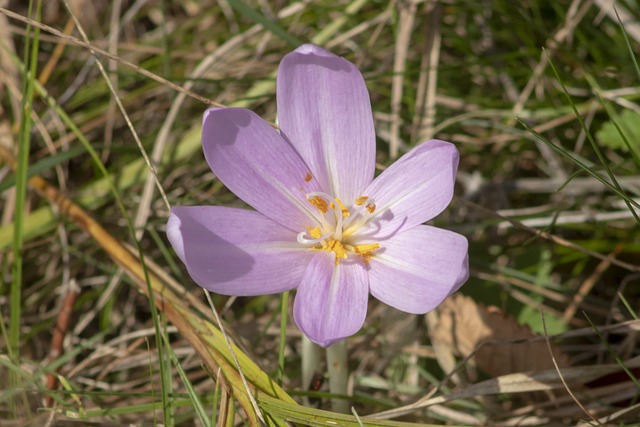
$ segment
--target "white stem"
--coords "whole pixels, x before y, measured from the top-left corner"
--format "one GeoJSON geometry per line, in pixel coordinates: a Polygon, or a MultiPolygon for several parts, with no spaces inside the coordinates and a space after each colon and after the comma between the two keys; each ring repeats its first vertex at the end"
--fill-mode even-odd
{"type": "MultiPolygon", "coordinates": [[[[331,394],[344,395],[348,395],[348,354],[346,340],[342,340],[328,347],[326,351],[327,355],[327,361],[329,376],[329,385],[331,394]]],[[[331,400],[332,410],[339,413],[349,413],[350,405],[349,401],[342,398],[336,398],[331,400]]]]}
{"type": "MultiPolygon", "coordinates": [[[[316,371],[317,372],[322,373],[320,365],[321,363],[321,347],[311,341],[306,336],[302,336],[302,390],[305,391],[307,390],[316,371]]],[[[310,406],[310,404],[307,397],[303,397],[304,406],[310,406]]]]}

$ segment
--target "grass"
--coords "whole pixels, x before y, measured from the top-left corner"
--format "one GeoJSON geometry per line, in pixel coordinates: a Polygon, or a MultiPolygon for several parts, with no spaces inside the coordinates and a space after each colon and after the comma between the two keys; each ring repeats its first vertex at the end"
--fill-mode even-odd
{"type": "Polygon", "coordinates": [[[640,73],[635,55],[640,44],[635,2],[618,0],[615,12],[606,1],[448,2],[410,5],[362,0],[351,2],[202,1],[182,2],[165,0],[146,2],[89,2],[69,13],[64,3],[12,2],[0,12],[0,291],[0,425],[71,425],[78,420],[89,425],[352,425],[583,425],[640,423],[639,258],[638,208],[640,183],[635,117],[640,110],[640,73]],[[209,307],[168,244],[164,234],[169,205],[243,205],[212,175],[201,154],[199,134],[202,112],[209,105],[245,106],[273,123],[275,119],[275,73],[280,59],[300,42],[316,42],[355,63],[365,76],[373,107],[380,169],[426,138],[434,137],[455,143],[461,154],[455,201],[434,223],[469,237],[471,277],[458,296],[426,316],[405,315],[372,299],[364,329],[349,340],[352,414],[332,414],[327,384],[311,391],[300,379],[301,338],[282,295],[236,299],[212,294],[209,307]],[[305,396],[319,402],[319,409],[300,405],[305,396]]]}

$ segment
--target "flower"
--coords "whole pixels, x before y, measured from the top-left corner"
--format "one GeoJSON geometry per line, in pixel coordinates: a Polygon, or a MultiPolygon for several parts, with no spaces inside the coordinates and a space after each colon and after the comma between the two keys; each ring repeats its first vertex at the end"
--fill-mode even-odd
{"type": "Polygon", "coordinates": [[[448,142],[431,140],[416,146],[374,179],[376,143],[370,100],[363,77],[352,63],[314,45],[303,45],[283,58],[277,74],[277,106],[280,131],[276,131],[250,110],[233,108],[211,108],[204,114],[202,141],[205,158],[216,176],[234,193],[255,210],[215,206],[172,207],[167,229],[168,239],[195,282],[207,290],[226,295],[251,296],[297,289],[294,305],[294,320],[303,333],[319,345],[326,346],[358,332],[365,320],[369,293],[384,303],[409,313],[422,314],[434,308],[468,279],[467,239],[459,234],[422,224],[440,214],[451,201],[459,157],[456,148],[448,142]]]}

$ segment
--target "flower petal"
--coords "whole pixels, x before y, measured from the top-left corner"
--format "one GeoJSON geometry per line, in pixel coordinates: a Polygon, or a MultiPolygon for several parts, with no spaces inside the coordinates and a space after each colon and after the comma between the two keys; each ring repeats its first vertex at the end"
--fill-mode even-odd
{"type": "Polygon", "coordinates": [[[272,128],[263,120],[250,110],[233,108],[208,109],[204,116],[202,142],[206,160],[217,177],[236,195],[264,215],[282,225],[298,232],[303,231],[313,217],[312,206],[305,198],[305,194],[320,190],[319,184],[311,177],[309,168],[290,145],[272,128]]]}
{"type": "Polygon", "coordinates": [[[375,164],[375,132],[369,95],[362,75],[354,65],[348,61],[314,45],[303,45],[284,57],[280,64],[277,76],[277,107],[280,129],[302,157],[320,182],[324,190],[350,204],[373,179],[375,164]]]}
{"type": "Polygon", "coordinates": [[[422,314],[435,308],[450,294],[458,289],[468,279],[468,242],[464,236],[450,231],[429,226],[419,226],[395,236],[384,242],[384,246],[370,260],[369,281],[372,295],[381,301],[402,311],[417,314],[422,314]]]}
{"type": "Polygon", "coordinates": [[[326,251],[320,251],[314,257],[308,266],[296,295],[294,305],[294,320],[302,332],[312,341],[324,347],[356,333],[363,325],[366,315],[368,300],[368,286],[367,273],[360,263],[344,263],[336,264],[334,255],[326,251]]]}
{"type": "Polygon", "coordinates": [[[186,266],[189,273],[195,282],[202,287],[214,292],[227,295],[246,296],[276,293],[295,288],[300,284],[304,272],[314,253],[296,244],[296,234],[255,211],[215,206],[173,207],[167,226],[167,235],[176,253],[186,266]]]}
{"type": "Polygon", "coordinates": [[[368,222],[379,229],[374,234],[379,238],[389,236],[414,227],[437,216],[445,209],[452,199],[459,156],[454,144],[437,140],[430,140],[419,145],[407,153],[389,167],[365,190],[364,194],[370,197],[369,201],[376,204],[376,211],[368,222]]]}

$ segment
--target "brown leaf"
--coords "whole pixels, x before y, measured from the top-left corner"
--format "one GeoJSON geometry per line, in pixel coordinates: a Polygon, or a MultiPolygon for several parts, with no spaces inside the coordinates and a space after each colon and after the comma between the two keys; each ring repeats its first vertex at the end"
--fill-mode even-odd
{"type": "MultiPolygon", "coordinates": [[[[439,318],[431,332],[431,338],[434,344],[448,347],[454,355],[465,358],[477,350],[468,362],[493,377],[520,372],[539,371],[553,368],[553,363],[545,340],[532,332],[528,326],[522,325],[495,307],[486,307],[461,294],[456,294],[444,301],[439,308],[439,318]]],[[[552,353],[559,367],[569,367],[569,358],[552,344],[552,353]]]]}

